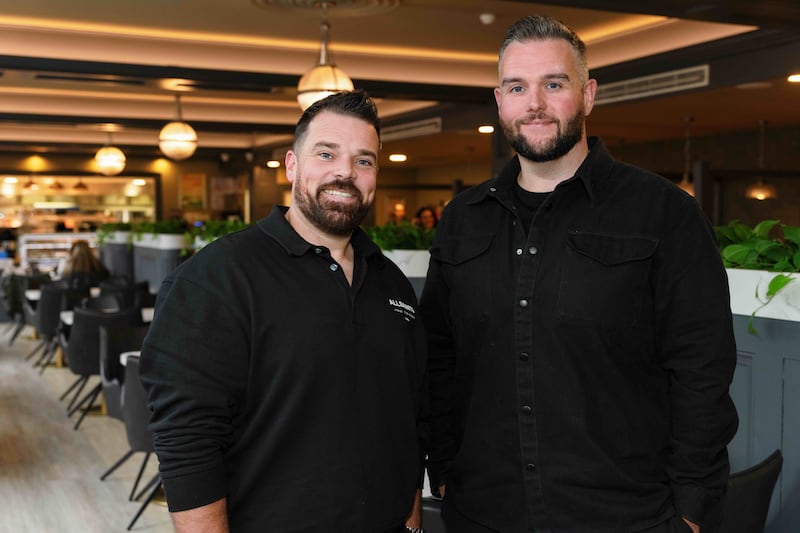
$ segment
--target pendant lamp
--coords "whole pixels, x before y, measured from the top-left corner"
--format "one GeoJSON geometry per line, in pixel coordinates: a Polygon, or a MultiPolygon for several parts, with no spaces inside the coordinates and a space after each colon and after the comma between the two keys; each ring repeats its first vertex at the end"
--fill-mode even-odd
{"type": "Polygon", "coordinates": [[[323,12],[323,20],[321,26],[322,35],[319,59],[317,65],[302,76],[297,87],[298,94],[297,99],[300,107],[304,110],[318,100],[335,93],[354,90],[354,86],[348,75],[334,64],[328,48],[330,26],[328,22],[327,9],[332,3],[322,1],[321,5],[323,12]]]}
{"type": "Polygon", "coordinates": [[[98,171],[107,176],[119,174],[125,168],[126,162],[126,156],[120,149],[111,145],[112,141],[110,132],[108,132],[108,141],[105,146],[97,151],[94,158],[98,171]]]}
{"type": "MultiPolygon", "coordinates": [[[[777,191],[774,185],[769,184],[763,176],[757,176],[755,182],[747,186],[745,190],[745,197],[751,199],[759,200],[759,201],[777,198],[777,191]]],[[[765,167],[764,160],[764,153],[765,131],[766,122],[762,119],[759,123],[758,170],[763,171],[765,167]]]]}
{"type": "Polygon", "coordinates": [[[684,117],[685,127],[684,158],[684,166],[682,178],[678,185],[682,189],[692,196],[695,196],[695,191],[694,184],[691,179],[691,124],[694,119],[690,116],[684,117]]]}
{"type": "Polygon", "coordinates": [[[168,158],[175,160],[183,160],[192,156],[196,149],[198,137],[196,131],[187,123],[183,121],[181,108],[180,95],[175,95],[177,115],[177,120],[166,124],[161,130],[159,134],[159,148],[168,158]]]}

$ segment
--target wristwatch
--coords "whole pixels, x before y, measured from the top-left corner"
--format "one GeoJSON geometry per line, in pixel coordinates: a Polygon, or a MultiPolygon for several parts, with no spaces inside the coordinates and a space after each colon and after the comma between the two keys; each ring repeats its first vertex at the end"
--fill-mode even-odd
{"type": "Polygon", "coordinates": [[[425,533],[425,532],[424,528],[413,528],[406,526],[405,525],[407,533],[425,533]]]}

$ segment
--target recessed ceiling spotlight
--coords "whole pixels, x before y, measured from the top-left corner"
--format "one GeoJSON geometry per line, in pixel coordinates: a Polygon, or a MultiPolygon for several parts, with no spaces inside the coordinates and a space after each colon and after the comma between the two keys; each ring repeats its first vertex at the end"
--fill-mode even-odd
{"type": "Polygon", "coordinates": [[[403,162],[407,161],[407,157],[406,154],[390,154],[389,156],[389,160],[393,162],[403,162]]]}
{"type": "Polygon", "coordinates": [[[494,132],[494,126],[490,125],[482,125],[478,127],[478,132],[482,134],[490,134],[494,132]]]}
{"type": "Polygon", "coordinates": [[[789,75],[787,78],[787,81],[794,83],[800,83],[800,73],[796,74],[789,75]]]}

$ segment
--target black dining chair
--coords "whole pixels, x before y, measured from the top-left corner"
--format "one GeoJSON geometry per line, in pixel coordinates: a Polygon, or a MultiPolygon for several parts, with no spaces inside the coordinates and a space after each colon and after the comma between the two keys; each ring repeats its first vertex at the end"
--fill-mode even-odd
{"type": "Polygon", "coordinates": [[[721,523],[717,526],[703,527],[703,533],[763,533],[774,488],[781,471],[783,462],[782,452],[779,448],[758,464],[746,469],[731,474],[728,481],[726,498],[723,506],[721,523]]]}
{"type": "MultiPolygon", "coordinates": [[[[147,406],[146,394],[139,378],[139,356],[131,356],[127,358],[123,390],[123,396],[122,407],[127,436],[131,450],[146,452],[148,458],[153,452],[153,435],[148,426],[150,416],[150,412],[147,406]]],[[[146,496],[127,528],[130,531],[138,519],[162,486],[160,474],[156,473],[136,499],[146,492],[146,496]]],[[[141,476],[146,464],[142,464],[139,475],[141,476]]]]}
{"type": "Polygon", "coordinates": [[[74,316],[69,338],[62,348],[69,368],[78,378],[62,396],[62,400],[68,392],[78,386],[77,390],[67,409],[69,417],[83,407],[82,413],[73,428],[77,430],[81,423],[90,410],[102,390],[102,383],[98,382],[81,400],[77,399],[92,376],[100,376],[100,326],[123,325],[141,325],[141,314],[139,310],[132,308],[116,312],[112,312],[78,307],[73,310],[74,316]]]}
{"type": "Polygon", "coordinates": [[[422,523],[423,527],[427,533],[447,533],[441,514],[441,500],[429,497],[424,497],[422,500],[422,523]]]}
{"type": "MultiPolygon", "coordinates": [[[[139,350],[149,329],[148,325],[135,326],[125,325],[102,325],[100,329],[100,370],[102,389],[108,416],[124,421],[123,396],[125,368],[120,361],[120,353],[139,350]]],[[[149,450],[142,450],[140,445],[136,448],[132,447],[103,474],[99,479],[104,480],[138,451],[147,451],[142,463],[128,499],[133,500],[134,496],[142,475],[150,456],[149,450]]]]}

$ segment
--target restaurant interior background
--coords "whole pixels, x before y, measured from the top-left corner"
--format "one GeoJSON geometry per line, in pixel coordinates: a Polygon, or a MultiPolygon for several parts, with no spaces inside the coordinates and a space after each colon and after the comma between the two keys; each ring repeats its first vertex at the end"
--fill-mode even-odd
{"type": "Polygon", "coordinates": [[[539,13],[558,17],[576,29],[588,45],[591,72],[601,86],[597,105],[588,122],[588,134],[601,136],[617,158],[656,171],[678,182],[693,182],[698,200],[716,225],[739,219],[750,224],[769,217],[800,225],[800,85],[787,79],[800,73],[800,5],[795,1],[684,1],[582,0],[553,2],[453,0],[229,0],[144,0],[128,2],[46,0],[38,2],[5,2],[0,13],[0,227],[32,231],[91,228],[103,221],[182,217],[192,220],[236,216],[253,221],[289,198],[282,162],[301,110],[297,100],[299,78],[318,63],[334,63],[377,100],[383,128],[378,197],[369,223],[383,223],[398,203],[410,217],[422,205],[443,206],[457,191],[490,177],[511,154],[497,125],[493,91],[497,77],[497,50],[507,27],[523,15],[539,13]],[[159,147],[159,130],[173,120],[188,123],[197,133],[196,152],[183,159],[165,157],[159,147]],[[106,176],[96,167],[95,152],[110,145],[121,149],[127,158],[121,172],[106,176]],[[776,197],[764,201],[745,197],[746,190],[761,178],[775,187],[776,197]],[[479,126],[495,126],[495,133],[478,133],[479,126]],[[405,154],[405,162],[389,160],[394,154],[405,154]]]}

